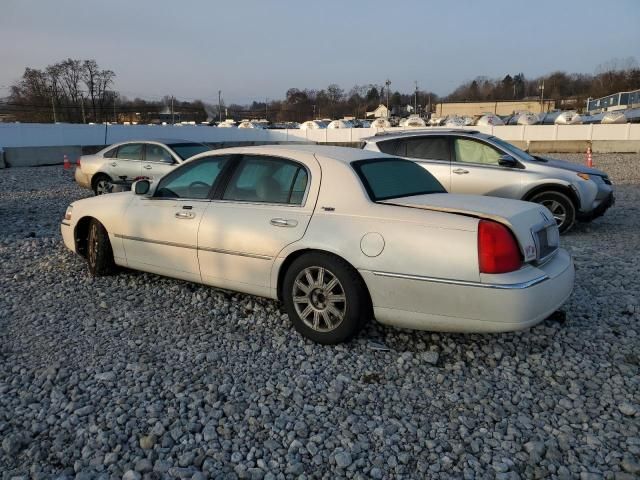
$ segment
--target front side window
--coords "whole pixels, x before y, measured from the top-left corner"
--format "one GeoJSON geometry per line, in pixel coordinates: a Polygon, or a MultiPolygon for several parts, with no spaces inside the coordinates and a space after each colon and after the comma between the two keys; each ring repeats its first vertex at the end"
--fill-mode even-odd
{"type": "Polygon", "coordinates": [[[456,138],[454,141],[456,158],[457,162],[472,163],[490,165],[498,165],[501,152],[489,145],[478,141],[462,138],[456,138]]]}
{"type": "Polygon", "coordinates": [[[447,138],[441,137],[431,137],[427,138],[412,138],[404,140],[406,152],[401,154],[410,158],[432,160],[449,161],[450,157],[449,152],[449,143],[447,138]]]}
{"type": "Polygon", "coordinates": [[[161,179],[156,190],[155,197],[166,198],[206,199],[227,162],[229,157],[225,155],[223,156],[211,157],[198,160],[193,162],[189,162],[173,171],[161,179]]]}
{"type": "Polygon", "coordinates": [[[119,146],[117,153],[117,158],[121,159],[136,160],[141,160],[142,156],[143,144],[127,144],[119,146]]]}
{"type": "Polygon", "coordinates": [[[384,159],[363,160],[351,163],[372,201],[379,201],[410,196],[437,193],[446,193],[446,191],[436,178],[431,175],[427,170],[412,161],[396,158],[384,159]]]}
{"type": "Polygon", "coordinates": [[[174,160],[170,153],[164,148],[158,145],[152,144],[147,144],[146,147],[146,156],[145,154],[146,161],[167,163],[170,164],[174,162],[174,160]]]}
{"type": "Polygon", "coordinates": [[[245,155],[235,171],[223,195],[223,200],[228,200],[248,202],[288,204],[301,205],[308,182],[308,175],[306,169],[301,165],[289,160],[275,157],[252,155],[245,155]]]}

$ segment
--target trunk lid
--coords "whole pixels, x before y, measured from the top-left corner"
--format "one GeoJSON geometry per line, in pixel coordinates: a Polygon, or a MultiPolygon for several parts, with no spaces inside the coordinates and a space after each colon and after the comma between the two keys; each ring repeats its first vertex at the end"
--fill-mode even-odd
{"type": "Polygon", "coordinates": [[[548,210],[543,206],[534,203],[495,197],[443,193],[396,198],[379,202],[384,204],[464,215],[491,220],[504,224],[512,231],[518,242],[525,262],[542,262],[555,252],[559,246],[559,235],[555,220],[548,210]]]}

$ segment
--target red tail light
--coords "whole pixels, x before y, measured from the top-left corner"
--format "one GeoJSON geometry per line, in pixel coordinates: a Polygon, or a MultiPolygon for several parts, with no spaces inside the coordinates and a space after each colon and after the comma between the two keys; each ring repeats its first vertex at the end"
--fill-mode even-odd
{"type": "Polygon", "coordinates": [[[500,223],[486,220],[480,220],[478,227],[478,248],[479,268],[481,273],[504,273],[514,271],[520,268],[522,263],[521,257],[517,242],[509,229],[500,223]]]}

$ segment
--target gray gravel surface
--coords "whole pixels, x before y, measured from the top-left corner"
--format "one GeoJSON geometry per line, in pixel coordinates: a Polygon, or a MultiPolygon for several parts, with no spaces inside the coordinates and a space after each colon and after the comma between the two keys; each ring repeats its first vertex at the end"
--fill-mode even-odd
{"type": "Polygon", "coordinates": [[[491,335],[454,335],[398,330],[371,323],[359,337],[348,344],[328,348],[305,341],[291,329],[287,318],[272,301],[131,271],[105,278],[91,279],[81,258],[68,252],[61,243],[58,224],[69,201],[86,196],[59,167],[0,170],[0,433],[0,478],[118,479],[203,478],[527,478],[633,479],[640,475],[640,189],[638,156],[602,156],[617,185],[617,205],[602,218],[577,228],[562,240],[574,256],[578,273],[574,294],[565,306],[566,320],[558,315],[525,332],[491,335]]]}

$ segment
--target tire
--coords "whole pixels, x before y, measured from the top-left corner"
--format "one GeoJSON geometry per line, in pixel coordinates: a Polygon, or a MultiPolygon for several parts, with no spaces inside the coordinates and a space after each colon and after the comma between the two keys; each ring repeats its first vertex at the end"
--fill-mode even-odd
{"type": "Polygon", "coordinates": [[[97,174],[92,181],[92,190],[94,191],[94,195],[98,196],[104,194],[111,192],[112,184],[112,180],[108,175],[104,174],[97,174]]]}
{"type": "Polygon", "coordinates": [[[108,234],[103,225],[95,219],[91,219],[88,233],[86,255],[89,271],[92,276],[104,276],[114,274],[116,267],[113,257],[113,253],[108,234]]]}
{"type": "Polygon", "coordinates": [[[563,234],[569,231],[573,226],[576,220],[576,210],[572,200],[563,193],[552,191],[548,191],[534,195],[529,201],[541,204],[550,210],[556,220],[560,233],[563,234]]]}
{"type": "Polygon", "coordinates": [[[355,269],[343,260],[327,253],[317,252],[304,255],[293,261],[285,274],[282,292],[284,307],[295,329],[306,338],[318,343],[328,345],[344,342],[356,335],[371,316],[371,310],[369,296],[363,281],[355,269]]]}

